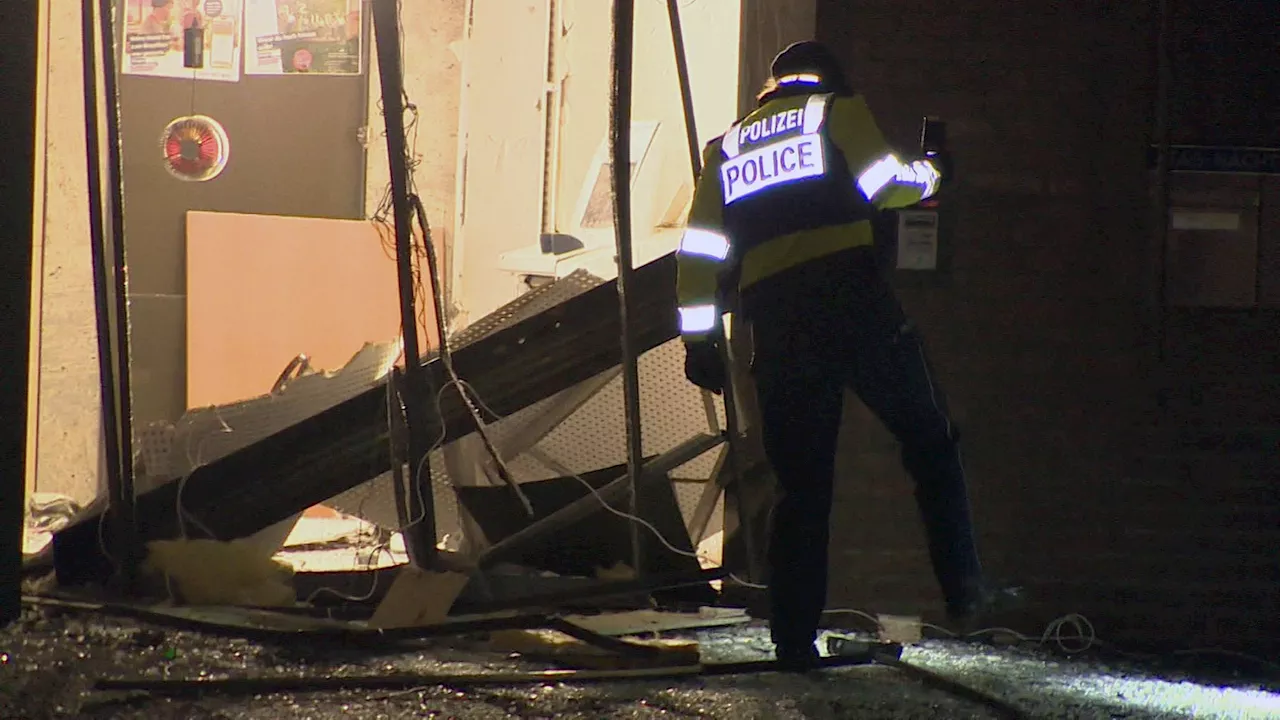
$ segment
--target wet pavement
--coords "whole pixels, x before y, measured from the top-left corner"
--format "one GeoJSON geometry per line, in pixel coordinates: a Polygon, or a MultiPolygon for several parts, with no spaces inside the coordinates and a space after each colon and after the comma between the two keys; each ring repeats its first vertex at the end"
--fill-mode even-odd
{"type": "MultiPolygon", "coordinates": [[[[453,640],[410,652],[373,656],[368,651],[292,645],[287,647],[203,635],[88,614],[45,608],[28,610],[21,621],[0,632],[0,718],[30,720],[64,718],[160,720],[478,718],[554,718],[558,720],[640,718],[824,719],[829,718],[995,718],[1003,716],[980,702],[933,687],[886,666],[861,666],[827,670],[809,677],[775,673],[568,685],[559,683],[465,689],[434,686],[406,691],[377,690],[167,699],[136,693],[104,693],[90,689],[97,678],[342,677],[396,673],[466,673],[544,670],[548,667],[486,652],[479,640],[453,640]]],[[[1280,674],[1266,665],[1161,666],[1068,657],[1037,647],[995,647],[955,642],[928,641],[906,648],[902,660],[1001,698],[1032,718],[1280,718],[1280,674]]],[[[757,624],[697,633],[705,663],[769,658],[771,651],[764,628],[757,624]]]]}

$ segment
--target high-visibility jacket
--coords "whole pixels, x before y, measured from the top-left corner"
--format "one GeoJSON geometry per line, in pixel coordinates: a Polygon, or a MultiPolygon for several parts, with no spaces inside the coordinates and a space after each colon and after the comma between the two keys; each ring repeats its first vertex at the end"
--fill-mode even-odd
{"type": "Polygon", "coordinates": [[[791,94],[767,101],[704,148],[704,170],[699,179],[677,257],[677,290],[682,338],[687,342],[704,341],[717,332],[723,311],[718,300],[720,280],[737,270],[739,291],[784,270],[841,251],[874,243],[870,219],[875,210],[908,207],[936,193],[941,173],[931,160],[902,161],[889,147],[861,95],[791,94]]]}

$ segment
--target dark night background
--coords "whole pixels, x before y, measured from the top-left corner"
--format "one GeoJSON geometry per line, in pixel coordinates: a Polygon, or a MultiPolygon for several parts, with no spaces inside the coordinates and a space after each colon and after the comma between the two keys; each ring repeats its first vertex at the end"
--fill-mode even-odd
{"type": "MultiPolygon", "coordinates": [[[[922,114],[946,119],[959,179],[944,202],[943,271],[928,279],[902,277],[902,300],[924,330],[962,435],[980,540],[990,573],[1025,582],[1035,601],[1016,627],[1040,627],[1069,611],[1086,614],[1104,639],[1126,647],[1226,647],[1267,653],[1280,643],[1280,459],[1280,176],[1172,174],[1168,190],[1172,205],[1242,214],[1240,232],[1192,232],[1159,237],[1159,180],[1146,163],[1156,136],[1159,2],[973,0],[962,4],[903,0],[820,1],[818,36],[838,49],[892,141],[913,148],[922,114]],[[1161,287],[1175,288],[1191,301],[1165,302],[1161,287]],[[1214,292],[1246,299],[1228,304],[1208,298],[1214,292]]],[[[1169,0],[1170,142],[1280,147],[1280,2],[1265,0],[1169,0]]],[[[928,615],[939,605],[908,483],[890,436],[856,402],[843,434],[833,536],[831,606],[928,615]]]]}

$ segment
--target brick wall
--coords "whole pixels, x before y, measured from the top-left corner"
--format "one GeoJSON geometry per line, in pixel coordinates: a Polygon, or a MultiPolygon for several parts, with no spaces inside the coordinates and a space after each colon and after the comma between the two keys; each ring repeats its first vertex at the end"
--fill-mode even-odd
{"type": "MultiPolygon", "coordinates": [[[[1104,638],[1133,647],[1223,646],[1256,650],[1275,643],[1280,580],[1274,552],[1280,508],[1274,445],[1261,430],[1279,416],[1275,353],[1258,355],[1260,340],[1279,336],[1274,318],[1247,312],[1229,320],[1182,317],[1170,322],[1170,354],[1185,361],[1160,360],[1149,331],[1152,208],[1143,149],[1151,142],[1155,88],[1155,19],[1146,3],[973,1],[946,15],[937,4],[902,0],[827,0],[819,4],[819,37],[839,50],[890,139],[910,149],[922,114],[946,118],[960,178],[949,200],[953,267],[937,286],[903,287],[902,300],[924,330],[962,433],[982,548],[991,574],[1018,579],[1032,590],[1034,606],[1016,621],[1028,633],[1066,612],[1083,612],[1104,638]],[[1257,421],[1234,448],[1205,446],[1204,406],[1230,418],[1252,416],[1257,421]],[[1184,359],[1201,357],[1206,344],[1235,361],[1211,367],[1184,359]]],[[[858,403],[852,401],[842,436],[829,606],[936,615],[940,602],[928,565],[908,482],[892,440],[858,403]]],[[[1237,134],[1252,121],[1242,115],[1232,126],[1237,134]]]]}

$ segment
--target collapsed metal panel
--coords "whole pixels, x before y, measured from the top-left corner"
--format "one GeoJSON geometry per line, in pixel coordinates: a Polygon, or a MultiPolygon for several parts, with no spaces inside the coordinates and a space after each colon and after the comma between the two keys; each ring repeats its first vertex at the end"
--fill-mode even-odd
{"type": "MultiPolygon", "coordinates": [[[[601,279],[581,269],[557,281],[523,294],[486,316],[479,319],[451,338],[454,348],[461,349],[481,341],[508,327],[553,308],[605,282],[601,279]]],[[[326,505],[389,529],[402,529],[395,499],[395,486],[392,473],[388,470],[372,480],[344,492],[327,501],[326,505]]],[[[452,488],[455,482],[470,484],[461,473],[450,474],[448,454],[456,455],[460,447],[474,443],[479,434],[472,432],[452,442],[433,449],[429,456],[437,530],[441,538],[456,537],[462,525],[458,503],[452,488]]],[[[490,425],[489,431],[496,444],[501,445],[507,434],[523,420],[538,416],[567,393],[573,392],[570,388],[539,401],[509,417],[506,421],[490,425]]],[[[450,398],[457,397],[456,390],[446,390],[450,398]]],[[[516,474],[517,480],[525,479],[516,474]]]]}
{"type": "MultiPolygon", "coordinates": [[[[517,448],[506,464],[518,483],[545,480],[572,473],[580,475],[626,462],[626,432],[621,378],[616,367],[503,418],[494,418],[487,431],[497,448],[517,448]],[[548,416],[563,418],[528,450],[522,449],[521,435],[548,416]]],[[[678,340],[672,340],[642,354],[639,361],[644,455],[658,455],[700,433],[717,432],[724,422],[723,402],[717,397],[711,403],[716,425],[709,423],[705,395],[685,379],[683,369],[684,349],[678,340]]],[[[444,544],[454,550],[465,533],[464,523],[453,487],[498,483],[484,468],[491,462],[474,432],[430,453],[437,527],[444,544]]],[[[528,292],[460,332],[454,340],[461,348],[605,282],[581,269],[556,282],[528,292]]],[[[329,505],[392,530],[402,527],[396,509],[394,482],[390,472],[330,500],[329,505]]],[[[717,452],[710,452],[677,468],[671,475],[677,482],[674,489],[682,513],[688,523],[716,464],[717,452]]]]}
{"type": "MultiPolygon", "coordinates": [[[[182,502],[195,527],[220,540],[247,536],[390,470],[386,386],[379,386],[193,471],[183,484],[182,502]]],[[[616,288],[610,281],[459,348],[453,355],[457,369],[497,413],[512,414],[617,366],[619,360],[616,288]]],[[[642,350],[651,349],[676,338],[675,255],[667,255],[637,269],[635,294],[639,311],[635,330],[642,350]]],[[[55,564],[61,584],[102,581],[113,573],[108,533],[101,533],[104,515],[99,511],[86,516],[54,536],[55,564]]],[[[142,541],[178,537],[176,483],[169,483],[139,496],[139,531],[142,541]]],[[[442,433],[447,441],[462,437],[474,430],[469,413],[457,397],[445,393],[439,417],[431,417],[426,433],[442,433]]],[[[446,383],[446,374],[439,360],[427,364],[436,387],[446,383]]]]}
{"type": "MultiPolygon", "coordinates": [[[[137,436],[138,452],[136,491],[143,493],[169,482],[181,482],[196,469],[251,445],[274,433],[306,420],[378,385],[390,372],[401,352],[401,342],[368,343],[339,370],[313,373],[296,378],[271,393],[233,403],[190,410],[175,423],[163,422],[150,423],[139,429],[137,436]]],[[[273,554],[282,546],[299,517],[299,513],[247,537],[249,544],[258,548],[266,555],[273,554]]]]}
{"type": "MultiPolygon", "coordinates": [[[[639,361],[644,456],[662,453],[696,434],[711,431],[701,391],[687,381],[683,372],[684,352],[680,340],[673,340],[643,354],[639,361]]],[[[622,380],[617,376],[578,410],[562,423],[537,446],[542,453],[577,472],[613,465],[625,461],[625,425],[622,380]]],[[[715,453],[710,453],[678,468],[672,475],[674,479],[708,480],[715,461],[715,453]]],[[[527,454],[510,464],[512,471],[522,479],[547,479],[559,475],[527,454]]],[[[722,400],[714,400],[717,426],[723,426],[724,418],[722,400]]]]}

